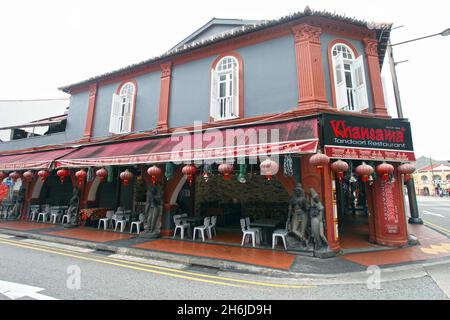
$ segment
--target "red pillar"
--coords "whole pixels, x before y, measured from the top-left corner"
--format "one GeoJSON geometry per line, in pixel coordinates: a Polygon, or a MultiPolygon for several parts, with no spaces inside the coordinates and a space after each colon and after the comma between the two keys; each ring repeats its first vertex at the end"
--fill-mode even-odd
{"type": "Polygon", "coordinates": [[[170,93],[171,77],[172,67],[172,62],[166,62],[161,64],[161,76],[160,95],[160,99],[158,120],[157,129],[163,131],[168,129],[168,119],[169,113],[170,93]]]}
{"type": "Polygon", "coordinates": [[[402,189],[401,175],[396,171],[395,176],[395,182],[391,183],[383,181],[380,177],[372,184],[372,199],[373,203],[372,208],[373,212],[374,227],[370,230],[376,233],[369,238],[374,238],[375,242],[382,245],[395,247],[407,245],[408,240],[407,231],[407,225],[404,210],[404,199],[402,189]]]}
{"type": "Polygon", "coordinates": [[[382,83],[381,78],[381,72],[379,62],[378,52],[377,47],[377,43],[376,39],[364,39],[363,41],[367,60],[369,77],[371,85],[372,94],[373,102],[373,113],[383,116],[388,116],[386,105],[384,99],[382,83]]]}
{"type": "Polygon", "coordinates": [[[92,135],[95,107],[97,92],[97,83],[96,83],[89,85],[89,97],[88,108],[85,127],[83,136],[83,140],[89,141],[92,135]]]}
{"type": "Polygon", "coordinates": [[[322,58],[320,37],[321,33],[321,28],[316,27],[305,24],[301,24],[292,28],[295,42],[295,50],[297,70],[299,100],[298,101],[298,109],[322,108],[324,107],[328,108],[328,103],[326,94],[323,63],[322,58]]]}

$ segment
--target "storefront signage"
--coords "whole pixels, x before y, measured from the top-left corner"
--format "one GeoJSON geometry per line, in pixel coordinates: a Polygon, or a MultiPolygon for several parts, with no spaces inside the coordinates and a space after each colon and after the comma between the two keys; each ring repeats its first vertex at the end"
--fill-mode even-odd
{"type": "Polygon", "coordinates": [[[331,158],[372,160],[377,161],[415,161],[413,149],[411,130],[409,122],[398,120],[379,119],[325,114],[323,116],[323,141],[325,152],[331,158]]]}

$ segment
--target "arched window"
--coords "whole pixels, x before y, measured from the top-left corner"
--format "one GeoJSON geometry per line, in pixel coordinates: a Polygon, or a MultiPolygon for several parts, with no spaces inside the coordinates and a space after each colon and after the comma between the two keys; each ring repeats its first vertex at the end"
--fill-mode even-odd
{"type": "Polygon", "coordinates": [[[337,43],[331,48],[333,69],[334,82],[336,101],[336,108],[346,111],[360,111],[368,108],[368,99],[364,65],[363,60],[363,56],[355,57],[356,54],[350,47],[343,43],[337,43]]]}
{"type": "Polygon", "coordinates": [[[421,178],[422,182],[426,183],[427,181],[428,183],[428,177],[426,175],[422,175],[421,178]]]}
{"type": "Polygon", "coordinates": [[[433,175],[433,181],[436,183],[440,183],[441,181],[441,176],[439,175],[433,175]]]}
{"type": "Polygon", "coordinates": [[[210,116],[215,120],[223,120],[236,118],[240,116],[239,113],[239,64],[238,59],[232,56],[226,56],[219,60],[215,67],[212,68],[211,81],[211,99],[210,116]]]}
{"type": "Polygon", "coordinates": [[[136,89],[134,82],[126,82],[119,88],[118,93],[113,94],[112,105],[111,109],[110,126],[109,131],[116,134],[125,133],[131,132],[132,128],[132,124],[134,108],[134,104],[136,89]]]}
{"type": "Polygon", "coordinates": [[[446,180],[449,181],[450,181],[450,174],[446,176],[446,180]]]}

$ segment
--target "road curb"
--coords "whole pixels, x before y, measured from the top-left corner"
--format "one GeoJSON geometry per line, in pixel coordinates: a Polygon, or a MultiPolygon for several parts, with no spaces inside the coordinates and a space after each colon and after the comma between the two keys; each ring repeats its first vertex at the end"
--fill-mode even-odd
{"type": "MultiPolygon", "coordinates": [[[[147,250],[115,246],[107,244],[97,243],[87,241],[64,238],[12,230],[1,229],[0,233],[3,234],[17,237],[44,241],[75,246],[90,249],[109,252],[112,254],[118,254],[163,261],[204,267],[215,268],[222,272],[235,272],[287,279],[300,281],[304,284],[358,284],[365,283],[369,275],[366,271],[362,271],[328,274],[315,274],[287,271],[252,265],[229,261],[211,258],[198,257],[147,250]]],[[[446,261],[433,262],[427,261],[423,261],[406,265],[389,267],[381,269],[384,279],[381,281],[391,281],[408,279],[422,277],[428,275],[425,268],[428,266],[450,263],[450,258],[446,261]]]]}

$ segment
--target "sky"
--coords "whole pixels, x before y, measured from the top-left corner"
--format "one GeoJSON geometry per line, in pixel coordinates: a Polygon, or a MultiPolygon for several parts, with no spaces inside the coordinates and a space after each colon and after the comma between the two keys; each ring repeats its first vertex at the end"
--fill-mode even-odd
{"type": "MultiPolygon", "coordinates": [[[[2,2],[0,14],[0,100],[12,100],[69,98],[56,88],[136,63],[161,54],[213,18],[274,19],[303,10],[308,5],[315,10],[325,10],[368,21],[389,22],[402,27],[394,30],[391,35],[392,44],[423,36],[438,33],[450,27],[449,11],[450,4],[448,0],[407,1],[391,0],[362,1],[311,0],[244,1],[240,0],[214,1],[195,0],[183,1],[166,0],[162,1],[118,0],[103,1],[85,0],[16,0],[2,2]]],[[[438,36],[393,48],[396,61],[410,60],[397,66],[397,70],[404,115],[411,122],[416,156],[425,156],[443,160],[450,160],[449,134],[450,114],[449,90],[450,56],[450,37],[438,36]]],[[[382,73],[385,79],[389,110],[393,117],[397,117],[389,68],[386,58],[382,73]]],[[[34,109],[29,112],[40,119],[39,110],[34,109]]],[[[66,106],[62,106],[54,114],[62,113],[66,106]]]]}

